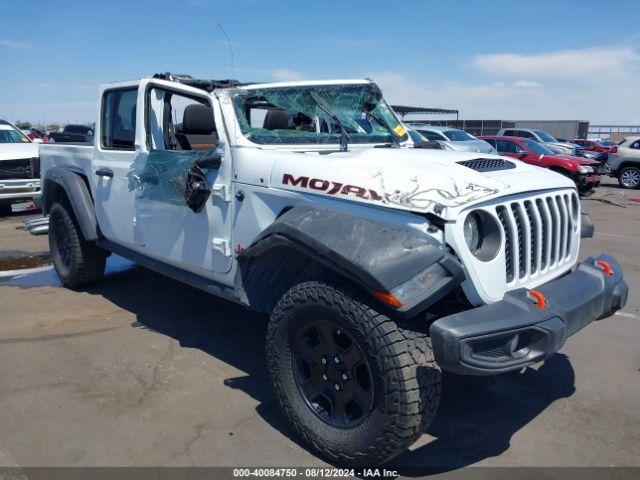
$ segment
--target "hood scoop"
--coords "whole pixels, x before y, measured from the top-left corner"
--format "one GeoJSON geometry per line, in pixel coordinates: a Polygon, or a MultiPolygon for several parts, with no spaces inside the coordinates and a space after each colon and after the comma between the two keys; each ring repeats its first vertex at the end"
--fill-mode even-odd
{"type": "Polygon", "coordinates": [[[458,164],[479,172],[486,172],[504,170],[512,169],[516,168],[515,163],[498,158],[479,158],[476,159],[457,162],[458,164]]]}

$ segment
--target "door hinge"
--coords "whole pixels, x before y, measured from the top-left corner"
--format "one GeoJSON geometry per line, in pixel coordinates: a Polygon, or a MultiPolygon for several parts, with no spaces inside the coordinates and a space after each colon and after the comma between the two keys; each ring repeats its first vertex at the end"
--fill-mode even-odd
{"type": "Polygon", "coordinates": [[[231,198],[230,191],[227,185],[223,184],[214,184],[211,188],[211,192],[212,194],[221,198],[226,202],[230,202],[231,198]]]}
{"type": "Polygon", "coordinates": [[[220,238],[213,238],[212,243],[212,249],[217,252],[221,253],[224,257],[231,257],[232,255],[231,248],[228,240],[220,238]]]}

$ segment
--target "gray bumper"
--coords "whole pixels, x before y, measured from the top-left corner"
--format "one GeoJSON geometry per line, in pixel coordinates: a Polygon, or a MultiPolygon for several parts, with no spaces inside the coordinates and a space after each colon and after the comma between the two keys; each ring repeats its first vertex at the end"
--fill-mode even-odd
{"type": "Polygon", "coordinates": [[[624,281],[622,269],[614,257],[603,252],[597,259],[588,258],[571,273],[542,285],[534,289],[546,298],[548,304],[543,309],[532,301],[525,288],[507,293],[502,301],[454,314],[435,321],[429,329],[436,361],[442,369],[460,374],[477,375],[490,375],[516,370],[540,362],[559,350],[567,338],[595,320],[599,320],[610,316],[626,304],[628,288],[624,281]],[[601,259],[611,266],[612,273],[608,276],[600,265],[595,264],[601,259]]]}
{"type": "Polygon", "coordinates": [[[40,186],[40,179],[2,179],[0,182],[0,200],[24,199],[37,197],[41,195],[40,186]]]}

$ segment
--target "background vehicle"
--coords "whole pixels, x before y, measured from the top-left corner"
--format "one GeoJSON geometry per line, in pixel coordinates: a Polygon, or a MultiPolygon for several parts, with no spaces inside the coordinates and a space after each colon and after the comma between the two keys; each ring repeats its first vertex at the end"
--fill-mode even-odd
{"type": "Polygon", "coordinates": [[[588,151],[603,152],[609,152],[613,145],[606,145],[601,142],[593,140],[583,139],[575,139],[571,142],[579,146],[583,149],[588,151]]]}
{"type": "Polygon", "coordinates": [[[578,145],[567,142],[561,142],[548,133],[540,130],[533,129],[513,128],[503,129],[498,131],[497,136],[501,136],[527,138],[533,140],[546,146],[554,153],[575,155],[580,148],[578,145]]]}
{"type": "Polygon", "coordinates": [[[436,141],[447,146],[449,150],[474,152],[483,153],[496,153],[495,149],[485,142],[462,130],[446,127],[441,127],[424,124],[412,123],[411,126],[430,141],[436,141]]]}
{"type": "Polygon", "coordinates": [[[519,370],[553,355],[569,335],[624,306],[627,290],[619,264],[607,254],[585,260],[575,272],[581,235],[588,234],[588,218],[581,210],[574,184],[563,176],[494,155],[412,148],[406,131],[371,80],[312,81],[249,85],[161,74],[156,77],[102,86],[94,146],[43,144],[44,208],[50,219],[49,239],[53,263],[64,286],[78,288],[100,280],[110,251],[191,285],[270,315],[266,338],[267,369],[278,405],[290,425],[314,451],[338,464],[368,466],[384,462],[405,450],[421,434],[435,415],[440,395],[440,369],[476,376],[519,370]]]}
{"type": "Polygon", "coordinates": [[[49,137],[49,143],[89,143],[93,142],[93,127],[84,125],[70,124],[65,126],[62,132],[50,132],[49,137]]]}
{"type": "Polygon", "coordinates": [[[34,143],[16,127],[7,121],[0,120],[0,215],[7,215],[11,213],[11,203],[23,200],[32,200],[40,195],[39,164],[39,158],[38,145],[34,143]]]}
{"type": "Polygon", "coordinates": [[[36,143],[41,143],[45,140],[43,138],[44,134],[39,130],[35,128],[28,124],[19,124],[15,126],[25,135],[31,140],[36,143]]]}
{"type": "Polygon", "coordinates": [[[572,179],[581,193],[586,193],[599,185],[601,178],[600,174],[601,166],[599,162],[576,156],[557,154],[552,151],[544,144],[539,143],[533,140],[519,137],[491,136],[482,136],[481,138],[488,142],[497,149],[500,154],[521,160],[527,163],[556,171],[572,179]]]}
{"type": "Polygon", "coordinates": [[[608,155],[607,165],[611,176],[618,178],[619,184],[625,188],[631,189],[640,187],[640,136],[632,136],[627,138],[617,146],[612,147],[608,155]]]}
{"type": "Polygon", "coordinates": [[[412,141],[415,147],[420,148],[427,148],[445,150],[454,150],[444,142],[433,141],[429,140],[411,127],[409,125],[403,124],[403,125],[412,141]]]}

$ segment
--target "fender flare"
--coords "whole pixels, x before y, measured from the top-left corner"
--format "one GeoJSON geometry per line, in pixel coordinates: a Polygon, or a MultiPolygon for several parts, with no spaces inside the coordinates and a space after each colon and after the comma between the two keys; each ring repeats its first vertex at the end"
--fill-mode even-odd
{"type": "Polygon", "coordinates": [[[85,239],[89,241],[94,241],[100,238],[99,230],[95,214],[93,201],[87,185],[86,180],[82,175],[70,169],[58,167],[52,167],[46,171],[43,183],[43,213],[47,216],[55,199],[52,192],[52,185],[56,185],[64,191],[68,199],[85,239]]]}
{"type": "MultiPolygon", "coordinates": [[[[465,278],[462,266],[455,257],[430,241],[428,236],[406,227],[398,227],[372,220],[347,214],[305,206],[300,206],[289,209],[264,230],[248,248],[237,256],[243,287],[252,283],[246,279],[252,275],[263,279],[264,272],[252,272],[251,263],[256,259],[277,248],[292,249],[350,280],[369,292],[376,291],[386,293],[412,279],[436,263],[440,265],[446,273],[446,279],[440,278],[433,289],[427,288],[418,296],[396,310],[404,316],[411,316],[431,305],[458,286],[465,278]]],[[[287,271],[279,266],[278,276],[287,271]]]]}

